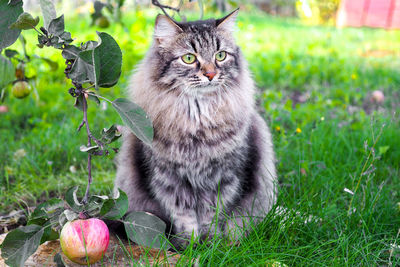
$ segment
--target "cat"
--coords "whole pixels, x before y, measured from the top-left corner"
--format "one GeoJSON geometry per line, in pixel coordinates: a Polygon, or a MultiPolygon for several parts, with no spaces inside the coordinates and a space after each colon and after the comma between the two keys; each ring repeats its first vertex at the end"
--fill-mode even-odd
{"type": "Polygon", "coordinates": [[[254,98],[254,83],[249,72],[247,63],[233,37],[238,9],[230,14],[222,18],[187,22],[177,22],[165,15],[158,15],[155,22],[153,44],[131,78],[128,90],[130,98],[144,109],[152,120],[154,129],[154,139],[151,147],[145,144],[125,129],[123,143],[117,158],[117,169],[115,188],[119,188],[127,193],[129,201],[129,210],[146,211],[156,215],[171,225],[176,237],[176,245],[182,244],[193,235],[206,238],[216,233],[231,235],[237,229],[241,229],[250,221],[261,221],[275,203],[277,194],[275,160],[270,131],[261,116],[256,112],[254,98]],[[217,214],[219,218],[217,224],[215,218],[217,214]]]}

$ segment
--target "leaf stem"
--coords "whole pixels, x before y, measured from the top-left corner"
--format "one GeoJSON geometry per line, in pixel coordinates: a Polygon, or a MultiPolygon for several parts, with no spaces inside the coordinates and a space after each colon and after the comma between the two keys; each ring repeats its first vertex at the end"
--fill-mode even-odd
{"type": "Polygon", "coordinates": [[[33,29],[40,35],[43,36],[43,32],[42,34],[34,25],[32,28],[33,29]]]}
{"type": "Polygon", "coordinates": [[[91,92],[87,92],[89,91],[85,92],[89,95],[91,95],[102,99],[110,103],[111,105],[112,103],[112,101],[106,98],[91,92]]]}

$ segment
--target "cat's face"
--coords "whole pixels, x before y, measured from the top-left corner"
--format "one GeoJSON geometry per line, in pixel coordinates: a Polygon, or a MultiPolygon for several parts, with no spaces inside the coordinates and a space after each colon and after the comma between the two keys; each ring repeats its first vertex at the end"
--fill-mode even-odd
{"type": "Polygon", "coordinates": [[[191,94],[196,95],[226,89],[231,87],[238,82],[240,71],[240,52],[232,36],[237,10],[229,15],[219,20],[211,20],[182,23],[175,22],[165,16],[161,15],[157,16],[154,35],[159,69],[155,78],[166,85],[166,90],[175,89],[180,90],[187,94],[191,94]]]}

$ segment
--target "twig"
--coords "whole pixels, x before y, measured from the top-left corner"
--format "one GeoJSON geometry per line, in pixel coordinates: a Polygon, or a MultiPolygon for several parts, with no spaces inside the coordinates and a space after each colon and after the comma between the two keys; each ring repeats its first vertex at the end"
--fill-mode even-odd
{"type": "MultiPolygon", "coordinates": [[[[79,96],[82,98],[83,106],[83,121],[82,123],[86,124],[86,128],[88,139],[88,147],[90,147],[92,143],[92,135],[89,126],[87,116],[87,101],[84,95],[79,96]]],[[[88,172],[88,182],[85,194],[83,200],[82,199],[83,204],[87,204],[88,202],[89,193],[90,189],[90,186],[92,182],[91,167],[91,158],[92,156],[89,152],[88,155],[88,162],[87,166],[88,172]]]]}
{"type": "Polygon", "coordinates": [[[81,123],[78,127],[77,131],[78,133],[85,124],[85,122],[83,119],[81,123]]]}
{"type": "Polygon", "coordinates": [[[152,0],[152,4],[160,8],[164,14],[168,17],[172,19],[168,13],[167,13],[165,9],[169,9],[175,11],[179,14],[181,6],[181,4],[178,8],[174,7],[173,7],[166,5],[161,4],[158,0],[152,0]]]}

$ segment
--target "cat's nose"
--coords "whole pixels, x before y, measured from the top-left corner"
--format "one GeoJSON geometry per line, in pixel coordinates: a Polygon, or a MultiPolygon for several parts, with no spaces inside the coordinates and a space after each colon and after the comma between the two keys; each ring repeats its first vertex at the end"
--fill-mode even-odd
{"type": "Polygon", "coordinates": [[[214,72],[205,72],[204,75],[205,76],[209,79],[210,82],[215,76],[216,74],[215,70],[214,72]]]}

